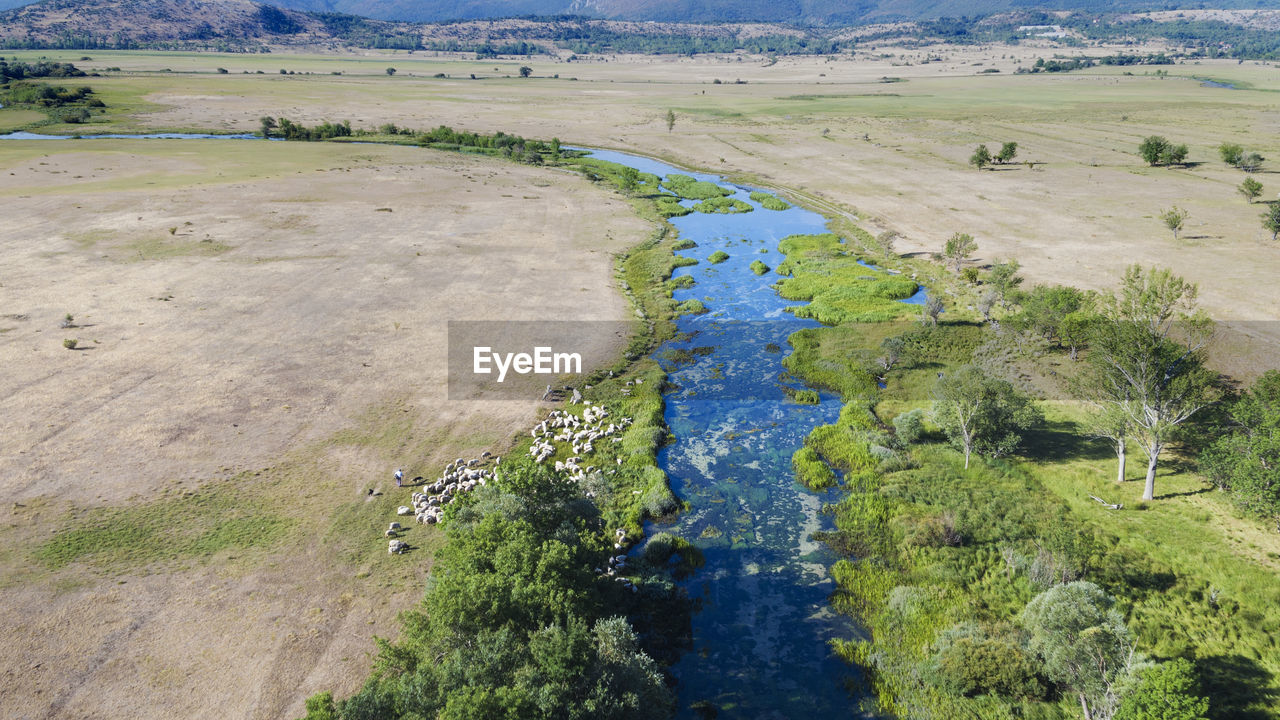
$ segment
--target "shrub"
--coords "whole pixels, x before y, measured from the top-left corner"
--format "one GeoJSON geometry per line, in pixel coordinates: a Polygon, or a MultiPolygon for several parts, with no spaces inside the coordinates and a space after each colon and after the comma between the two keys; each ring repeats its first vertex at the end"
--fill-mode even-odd
{"type": "Polygon", "coordinates": [[[816,390],[807,389],[792,391],[791,397],[795,402],[803,404],[818,404],[820,401],[820,395],[816,390]]]}
{"type": "Polygon", "coordinates": [[[1047,693],[1047,687],[1027,653],[1013,641],[988,636],[976,627],[970,625],[954,628],[943,633],[937,644],[937,650],[929,662],[927,674],[932,675],[941,687],[952,694],[970,697],[989,694],[1033,700],[1043,699],[1047,693]]]}
{"type": "Polygon", "coordinates": [[[698,315],[707,313],[709,311],[699,299],[689,299],[677,305],[676,310],[677,315],[698,315]]]}
{"type": "Polygon", "coordinates": [[[897,437],[902,444],[909,445],[918,442],[924,433],[924,409],[916,408],[894,417],[893,423],[897,437]]]}
{"type": "Polygon", "coordinates": [[[751,263],[750,268],[757,276],[761,276],[769,272],[770,268],[766,264],[759,260],[756,260],[751,263]]]}
{"type": "Polygon", "coordinates": [[[708,256],[708,261],[713,264],[719,264],[729,259],[730,257],[725,251],[717,251],[708,256]]]}
{"type": "Polygon", "coordinates": [[[64,339],[63,343],[63,347],[67,349],[75,349],[78,344],[78,339],[64,339]]]}

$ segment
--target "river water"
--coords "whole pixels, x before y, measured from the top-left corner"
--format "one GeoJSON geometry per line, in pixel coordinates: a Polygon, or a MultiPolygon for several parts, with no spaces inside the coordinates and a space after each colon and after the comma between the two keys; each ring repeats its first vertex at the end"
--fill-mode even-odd
{"type": "Polygon", "coordinates": [[[662,176],[677,172],[733,188],[737,198],[756,208],[744,214],[692,214],[670,220],[682,237],[698,245],[679,254],[700,260],[698,265],[678,269],[675,275],[692,274],[697,284],[675,293],[675,300],[700,299],[710,312],[677,320],[679,331],[694,334],[688,341],[670,343],[655,352],[677,389],[666,395],[665,419],[676,440],[657,456],[677,496],[691,506],[671,527],[649,528],[679,534],[702,548],[707,562],[685,585],[699,607],[693,618],[693,649],[674,666],[683,718],[699,718],[689,705],[707,701],[719,710],[718,718],[768,719],[795,718],[828,719],[854,717],[857,703],[844,686],[852,670],[829,651],[827,640],[854,632],[845,619],[832,614],[826,601],[834,586],[825,569],[836,559],[809,535],[820,529],[830,529],[830,519],[819,512],[823,501],[834,499],[808,491],[794,481],[790,459],[813,426],[834,422],[842,405],[836,396],[822,392],[819,405],[796,404],[787,397],[781,379],[789,334],[818,323],[798,319],[783,310],[797,303],[783,299],[772,289],[777,274],[755,275],[748,267],[755,259],[775,268],[783,259],[776,246],[786,235],[827,233],[825,218],[804,208],[770,211],[750,200],[747,189],[726,184],[722,178],[683,171],[650,159],[597,150],[591,155],[662,176]],[[709,354],[695,353],[693,363],[676,365],[663,360],[672,349],[714,348],[709,354]],[[715,251],[727,252],[731,259],[716,265],[706,260],[715,251]]]}

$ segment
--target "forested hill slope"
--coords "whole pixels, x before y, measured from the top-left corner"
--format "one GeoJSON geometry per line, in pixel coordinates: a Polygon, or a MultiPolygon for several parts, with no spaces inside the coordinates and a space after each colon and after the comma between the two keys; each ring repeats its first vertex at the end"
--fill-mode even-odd
{"type": "MultiPolygon", "coordinates": [[[[103,46],[124,47],[165,42],[226,40],[237,43],[251,42],[270,43],[284,40],[318,39],[327,35],[322,23],[310,14],[260,4],[246,0],[46,0],[0,13],[0,41],[30,41],[36,46],[64,43],[73,38],[98,40],[103,46]]],[[[75,46],[90,47],[94,44],[81,44],[75,46]]]]}
{"type": "MultiPolygon", "coordinates": [[[[1115,13],[1207,7],[1226,9],[1280,9],[1280,0],[1069,0],[863,0],[274,0],[273,4],[283,8],[319,12],[337,12],[384,20],[431,21],[528,16],[580,15],[590,17],[625,20],[708,23],[761,21],[819,25],[840,25],[905,20],[935,19],[939,17],[982,16],[997,13],[1034,10],[1115,13]]],[[[0,0],[0,9],[24,5],[30,0],[0,0]]],[[[191,5],[221,5],[224,0],[203,2],[187,1],[191,5]]]]}

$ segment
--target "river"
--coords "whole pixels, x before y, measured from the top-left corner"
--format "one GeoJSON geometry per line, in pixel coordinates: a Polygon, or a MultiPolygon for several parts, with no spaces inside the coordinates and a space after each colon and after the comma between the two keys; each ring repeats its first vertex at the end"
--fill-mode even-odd
{"type": "Polygon", "coordinates": [[[797,404],[787,397],[781,379],[789,334],[818,323],[797,319],[784,308],[798,304],[781,298],[773,289],[777,274],[755,275],[748,266],[759,259],[772,268],[784,260],[776,245],[786,235],[827,233],[825,218],[798,206],[781,212],[764,209],[749,199],[749,189],[726,184],[721,177],[687,172],[650,159],[596,150],[591,155],[661,176],[676,172],[721,184],[756,209],[742,214],[694,214],[670,219],[682,238],[696,242],[698,247],[679,252],[700,262],[675,272],[694,276],[696,285],[676,292],[675,300],[700,299],[710,312],[678,319],[678,329],[694,337],[665,345],[655,352],[676,388],[666,396],[665,419],[676,441],[659,452],[658,460],[677,496],[690,505],[672,527],[655,528],[679,534],[702,548],[707,563],[685,585],[699,607],[693,618],[693,648],[675,666],[682,718],[699,718],[690,705],[709,701],[722,719],[855,718],[858,703],[845,688],[852,670],[829,651],[827,640],[855,633],[848,620],[830,612],[827,600],[835,585],[825,571],[836,558],[810,534],[832,526],[820,505],[835,497],[811,492],[794,482],[790,459],[813,426],[834,422],[842,405],[838,397],[824,392],[818,405],[797,404]],[[693,363],[677,365],[664,360],[672,349],[715,348],[709,354],[693,353],[693,363]],[[729,260],[713,265],[706,258],[717,250],[729,253],[729,260]]]}

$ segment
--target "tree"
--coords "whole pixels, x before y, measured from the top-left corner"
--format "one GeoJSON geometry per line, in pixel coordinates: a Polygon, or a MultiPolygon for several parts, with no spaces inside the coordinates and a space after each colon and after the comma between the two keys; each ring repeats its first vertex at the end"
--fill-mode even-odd
{"type": "Polygon", "coordinates": [[[1017,274],[1020,269],[1020,264],[1015,258],[1005,261],[997,261],[992,264],[989,272],[988,283],[996,293],[997,297],[1002,306],[1007,306],[1010,295],[1022,284],[1023,278],[1017,274]]]}
{"type": "Polygon", "coordinates": [[[1162,157],[1170,144],[1164,137],[1153,135],[1145,138],[1141,143],[1139,147],[1139,155],[1151,166],[1155,166],[1161,162],[1162,157]]]}
{"type": "Polygon", "coordinates": [[[623,166],[620,175],[620,189],[626,194],[630,195],[635,193],[639,186],[640,177],[639,172],[636,168],[628,166],[623,166]]]}
{"type": "Polygon", "coordinates": [[[1188,146],[1184,144],[1178,145],[1168,144],[1162,151],[1160,157],[1160,164],[1165,165],[1180,165],[1185,163],[1189,152],[1188,146]]]}
{"type": "Polygon", "coordinates": [[[995,160],[1002,164],[1012,162],[1017,153],[1017,142],[1004,142],[999,152],[995,157],[995,160]]]}
{"type": "Polygon", "coordinates": [[[1275,202],[1270,205],[1267,211],[1262,216],[1262,224],[1265,229],[1271,233],[1272,240],[1276,241],[1278,236],[1280,236],[1280,202],[1275,202]]]}
{"type": "Polygon", "coordinates": [[[1026,319],[1026,327],[1048,341],[1057,342],[1061,341],[1061,327],[1067,316],[1081,309],[1085,301],[1085,294],[1076,288],[1065,286],[1037,286],[1022,296],[1021,302],[1026,319]]]}
{"type": "Polygon", "coordinates": [[[519,75],[523,78],[527,78],[531,76],[532,72],[532,68],[528,66],[521,66],[519,69],[519,75]]]}
{"type": "Polygon", "coordinates": [[[1209,707],[1209,698],[1198,695],[1192,663],[1187,660],[1180,658],[1175,660],[1150,667],[1139,673],[1138,681],[1129,691],[1120,703],[1113,720],[1206,720],[1209,707]]]}
{"type": "Polygon", "coordinates": [[[1135,661],[1134,641],[1115,606],[1115,599],[1089,581],[1077,581],[1052,587],[1033,598],[1022,612],[1022,624],[1029,634],[1028,646],[1043,662],[1043,668],[1048,678],[1076,696],[1081,705],[1086,720],[1106,720],[1112,716],[1118,703],[1118,684],[1128,676],[1135,661]]]}
{"type": "Polygon", "coordinates": [[[388,76],[394,76],[397,71],[396,68],[392,67],[387,67],[385,71],[388,76]]]}
{"type": "Polygon", "coordinates": [[[276,119],[269,116],[264,116],[260,118],[260,131],[263,138],[270,137],[272,130],[276,129],[277,125],[276,119]]]}
{"type": "Polygon", "coordinates": [[[1234,503],[1245,512],[1271,522],[1280,532],[1280,371],[1270,370],[1258,379],[1253,386],[1231,405],[1228,414],[1229,421],[1216,440],[1201,456],[1201,466],[1218,487],[1229,492],[1234,503]]]}
{"type": "Polygon", "coordinates": [[[885,230],[877,235],[874,239],[875,247],[877,251],[883,258],[888,259],[896,257],[894,250],[895,241],[899,237],[899,233],[893,230],[885,230]]]}
{"type": "Polygon", "coordinates": [[[1179,233],[1183,227],[1188,215],[1187,211],[1176,206],[1161,212],[1158,216],[1165,225],[1172,231],[1175,241],[1179,238],[1179,233]]]}
{"type": "Polygon", "coordinates": [[[921,318],[921,323],[928,322],[933,326],[937,325],[939,316],[944,310],[944,304],[940,298],[934,296],[928,298],[922,307],[921,318]]]}
{"type": "Polygon", "coordinates": [[[551,155],[554,160],[559,160],[561,157],[561,142],[558,137],[553,137],[550,142],[550,149],[551,155]]]}
{"type": "Polygon", "coordinates": [[[1145,271],[1137,265],[1128,268],[1119,293],[1105,299],[1091,341],[1090,360],[1093,366],[1087,380],[1100,393],[1101,401],[1126,415],[1132,437],[1147,454],[1148,464],[1143,500],[1154,500],[1154,483],[1159,455],[1181,425],[1218,398],[1218,378],[1204,366],[1204,349],[1212,335],[1213,324],[1195,305],[1197,287],[1166,270],[1145,271]]]}
{"type": "Polygon", "coordinates": [[[675,113],[672,109],[668,109],[665,119],[669,134],[673,129],[676,119],[675,113]]]}
{"type": "Polygon", "coordinates": [[[977,249],[977,243],[973,237],[965,233],[956,232],[945,244],[943,254],[944,258],[958,274],[962,265],[977,249]]]}
{"type": "Polygon", "coordinates": [[[1258,153],[1254,152],[1246,155],[1238,162],[1238,167],[1248,173],[1252,173],[1260,170],[1265,158],[1258,153]]]}
{"type": "Polygon", "coordinates": [[[974,165],[979,171],[992,162],[992,157],[986,145],[983,144],[978,146],[969,160],[969,164],[974,165]]]}
{"type": "Polygon", "coordinates": [[[1244,155],[1243,147],[1237,144],[1223,142],[1218,148],[1220,156],[1223,162],[1232,166],[1238,166],[1244,155]]]}
{"type": "Polygon", "coordinates": [[[942,376],[933,389],[933,413],[935,421],[948,437],[965,454],[965,468],[968,469],[971,452],[998,457],[1013,451],[1021,442],[1021,432],[1039,423],[1043,417],[1028,397],[1018,392],[1006,381],[993,377],[971,365],[966,365],[942,376]]]}
{"type": "Polygon", "coordinates": [[[1259,181],[1251,177],[1247,177],[1238,188],[1239,193],[1246,198],[1247,202],[1251,204],[1262,194],[1263,186],[1259,181]]]}

